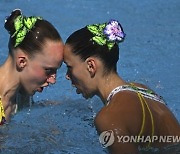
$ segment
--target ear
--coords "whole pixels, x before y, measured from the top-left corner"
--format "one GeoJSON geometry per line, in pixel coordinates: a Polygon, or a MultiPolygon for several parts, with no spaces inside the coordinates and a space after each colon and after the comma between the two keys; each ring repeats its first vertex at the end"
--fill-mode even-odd
{"type": "Polygon", "coordinates": [[[19,52],[16,56],[16,64],[17,70],[21,71],[25,68],[27,64],[27,60],[28,58],[26,54],[22,52],[20,54],[19,52]]]}
{"type": "Polygon", "coordinates": [[[87,66],[87,69],[90,74],[91,77],[94,77],[96,73],[97,67],[95,59],[94,59],[90,57],[88,58],[87,58],[85,62],[86,62],[87,66]]]}

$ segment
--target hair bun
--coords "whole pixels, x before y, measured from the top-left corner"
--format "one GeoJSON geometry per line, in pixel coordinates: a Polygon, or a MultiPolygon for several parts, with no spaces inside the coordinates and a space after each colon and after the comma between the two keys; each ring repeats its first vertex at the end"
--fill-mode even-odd
{"type": "Polygon", "coordinates": [[[15,31],[14,24],[14,20],[20,15],[22,15],[22,13],[20,9],[16,9],[12,11],[10,15],[6,18],[4,26],[5,28],[9,33],[11,36],[15,31]]]}

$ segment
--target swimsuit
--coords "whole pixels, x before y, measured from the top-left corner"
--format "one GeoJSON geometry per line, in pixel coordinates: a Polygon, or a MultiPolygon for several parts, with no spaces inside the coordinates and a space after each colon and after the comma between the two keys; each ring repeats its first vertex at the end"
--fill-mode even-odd
{"type": "Polygon", "coordinates": [[[165,103],[162,97],[160,96],[159,96],[152,91],[148,89],[137,87],[133,85],[125,85],[117,87],[113,90],[112,90],[107,99],[107,105],[109,104],[112,97],[117,93],[121,91],[126,91],[124,90],[129,91],[130,91],[134,92],[139,93],[144,97],[151,99],[155,101],[161,102],[161,103],[165,104],[165,103]]]}
{"type": "Polygon", "coordinates": [[[5,124],[6,120],[5,121],[5,116],[4,109],[2,103],[1,96],[0,98],[0,125],[1,125],[5,124]]]}
{"type": "MultiPolygon", "coordinates": [[[[154,134],[154,121],[152,113],[145,99],[146,98],[156,101],[157,101],[161,103],[166,104],[161,96],[159,96],[152,91],[148,89],[143,88],[135,86],[136,85],[130,84],[132,85],[125,85],[117,87],[113,90],[112,90],[107,99],[107,105],[109,104],[113,96],[117,93],[123,91],[129,91],[136,92],[141,103],[142,109],[143,118],[142,121],[141,129],[139,133],[138,137],[141,137],[143,133],[144,129],[146,115],[145,112],[145,106],[146,106],[150,115],[152,128],[151,129],[151,138],[154,134]]],[[[148,147],[149,147],[151,142],[149,142],[148,147]]]]}

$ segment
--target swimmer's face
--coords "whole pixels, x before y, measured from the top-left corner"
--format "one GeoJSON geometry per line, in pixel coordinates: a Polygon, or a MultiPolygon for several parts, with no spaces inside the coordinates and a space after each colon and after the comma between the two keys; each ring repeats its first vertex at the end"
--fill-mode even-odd
{"type": "Polygon", "coordinates": [[[21,78],[20,76],[21,83],[23,87],[27,92],[28,94],[32,95],[36,92],[42,92],[44,87],[46,87],[50,84],[54,84],[56,81],[56,77],[57,69],[61,66],[63,59],[63,50],[64,46],[62,42],[58,41],[46,41],[44,45],[43,46],[42,51],[38,52],[31,58],[28,58],[27,56],[26,63],[26,64],[21,73],[21,78]]]}
{"type": "Polygon", "coordinates": [[[92,97],[94,94],[93,89],[93,85],[91,81],[92,81],[91,77],[87,68],[87,63],[86,61],[82,61],[79,56],[72,53],[72,49],[71,46],[67,45],[65,45],[64,52],[64,61],[67,66],[67,68],[66,79],[71,80],[72,84],[72,86],[75,86],[76,88],[76,93],[78,94],[82,94],[85,99],[92,97]]]}

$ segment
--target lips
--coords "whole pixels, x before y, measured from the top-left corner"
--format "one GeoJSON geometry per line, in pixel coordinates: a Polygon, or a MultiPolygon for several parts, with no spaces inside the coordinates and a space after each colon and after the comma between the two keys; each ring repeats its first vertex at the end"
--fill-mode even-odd
{"type": "Polygon", "coordinates": [[[75,87],[76,88],[76,92],[77,94],[81,94],[81,92],[73,82],[71,83],[72,87],[75,87]]]}
{"type": "Polygon", "coordinates": [[[43,91],[43,87],[39,87],[38,89],[37,87],[37,91],[41,93],[43,91]]]}
{"type": "Polygon", "coordinates": [[[76,85],[72,83],[72,87],[75,87],[76,89],[76,93],[79,94],[82,92],[75,86],[76,85]]]}
{"type": "Polygon", "coordinates": [[[78,89],[76,89],[76,93],[79,94],[82,92],[78,89]]]}

